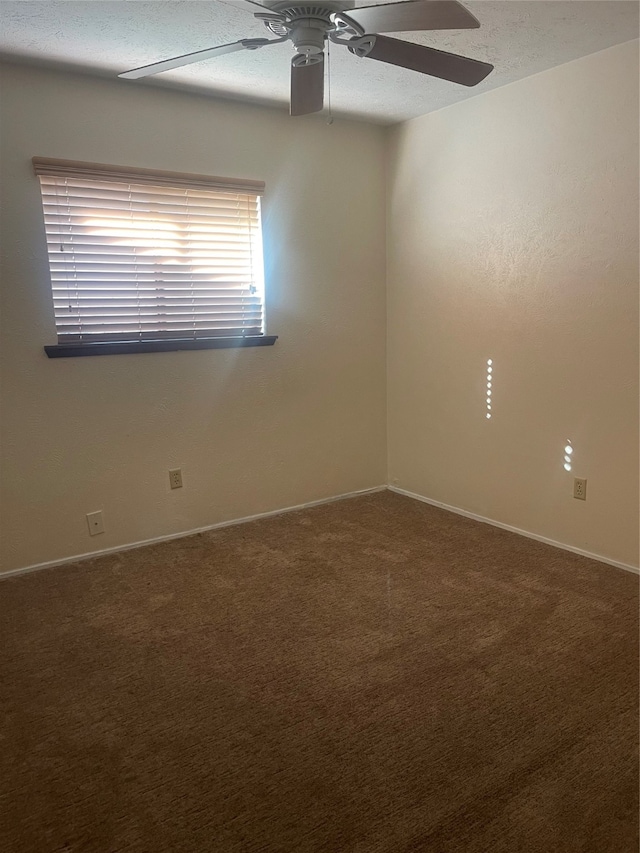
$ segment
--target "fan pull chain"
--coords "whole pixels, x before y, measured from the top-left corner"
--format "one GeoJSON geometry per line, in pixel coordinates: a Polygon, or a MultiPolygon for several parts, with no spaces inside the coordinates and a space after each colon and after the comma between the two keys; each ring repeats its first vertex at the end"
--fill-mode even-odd
{"type": "Polygon", "coordinates": [[[331,96],[331,55],[330,40],[327,40],[327,90],[328,112],[327,125],[332,125],[334,120],[332,115],[331,96]]]}

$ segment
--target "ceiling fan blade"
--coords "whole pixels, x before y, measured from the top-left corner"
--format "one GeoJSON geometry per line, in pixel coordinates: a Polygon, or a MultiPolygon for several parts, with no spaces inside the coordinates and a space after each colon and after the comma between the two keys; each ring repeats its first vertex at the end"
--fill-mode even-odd
{"type": "Polygon", "coordinates": [[[154,63],[121,73],[118,77],[129,79],[137,79],[175,68],[187,65],[217,56],[245,49],[253,49],[264,45],[260,43],[268,43],[269,39],[246,39],[187,54],[154,63]]]}
{"type": "Polygon", "coordinates": [[[494,68],[491,64],[417,44],[378,35],[371,37],[374,42],[373,47],[364,55],[367,57],[467,86],[474,86],[481,82],[494,68]]]}
{"type": "Polygon", "coordinates": [[[402,2],[350,9],[345,13],[363,28],[365,33],[392,32],[405,32],[417,30],[461,29],[480,27],[480,23],[465,7],[455,0],[406,0],[402,2]]]}
{"type": "Polygon", "coordinates": [[[323,109],[324,85],[324,54],[321,61],[311,64],[292,65],[291,72],[291,89],[290,116],[298,116],[317,112],[323,109]]]}

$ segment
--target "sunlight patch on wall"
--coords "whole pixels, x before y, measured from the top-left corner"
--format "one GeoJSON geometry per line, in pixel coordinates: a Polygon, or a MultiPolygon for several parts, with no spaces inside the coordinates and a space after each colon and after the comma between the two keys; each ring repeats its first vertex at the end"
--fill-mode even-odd
{"type": "Polygon", "coordinates": [[[563,466],[566,471],[572,471],[573,451],[572,442],[568,439],[564,449],[564,466],[563,466]]]}

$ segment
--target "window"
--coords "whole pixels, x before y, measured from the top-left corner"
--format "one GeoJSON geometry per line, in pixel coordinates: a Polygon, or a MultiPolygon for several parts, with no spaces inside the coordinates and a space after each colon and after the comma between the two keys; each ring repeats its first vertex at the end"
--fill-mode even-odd
{"type": "Polygon", "coordinates": [[[41,187],[58,345],[44,347],[49,357],[127,352],[274,344],[276,337],[265,335],[260,199],[265,187],[261,182],[216,178],[39,158],[32,160],[41,187]]]}

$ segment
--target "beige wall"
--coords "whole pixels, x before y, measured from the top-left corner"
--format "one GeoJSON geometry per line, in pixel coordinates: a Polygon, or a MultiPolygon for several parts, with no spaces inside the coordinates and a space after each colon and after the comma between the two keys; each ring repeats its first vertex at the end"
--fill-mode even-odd
{"type": "Polygon", "coordinates": [[[385,302],[385,134],[378,128],[340,120],[328,128],[321,117],[292,121],[282,113],[143,86],[13,66],[3,68],[2,121],[3,268],[0,343],[2,355],[2,567],[3,571],[170,534],[385,483],[388,423],[388,481],[412,492],[627,564],[638,564],[638,132],[637,44],[632,43],[586,58],[400,126],[388,133],[387,238],[387,306],[385,302]],[[264,179],[268,331],[281,336],[274,348],[47,360],[41,346],[55,341],[40,202],[29,158],[36,155],[264,179]],[[485,420],[485,362],[494,358],[494,417],[485,420]],[[84,514],[102,508],[108,532],[89,538],[84,514]],[[588,477],[587,503],[571,498],[572,476],[588,477]],[[166,470],[181,466],[185,488],[171,493],[166,470]],[[566,438],[576,447],[571,475],[561,465],[566,438]],[[384,331],[388,319],[388,409],[386,405],[384,331]]]}
{"type": "Polygon", "coordinates": [[[623,563],[638,565],[638,45],[632,42],[557,68],[405,124],[392,132],[388,187],[388,413],[390,481],[409,491],[623,563]],[[494,359],[493,418],[485,419],[485,363],[494,359]],[[588,478],[587,502],[572,499],[572,476],[588,478]],[[571,474],[563,470],[563,450],[567,437],[573,441],[575,464],[571,474]]]}
{"type": "Polygon", "coordinates": [[[156,537],[382,484],[386,481],[385,364],[384,132],[378,127],[338,120],[329,128],[322,117],[292,120],[284,113],[126,83],[9,66],[3,69],[2,173],[4,262],[2,286],[2,566],[5,570],[156,537]],[[262,179],[268,184],[264,210],[268,331],[281,337],[274,347],[48,360],[42,349],[55,335],[38,186],[29,162],[33,155],[262,179]],[[84,514],[102,508],[107,532],[90,539],[84,514]],[[169,491],[168,468],[183,468],[184,489],[169,491]]]}

